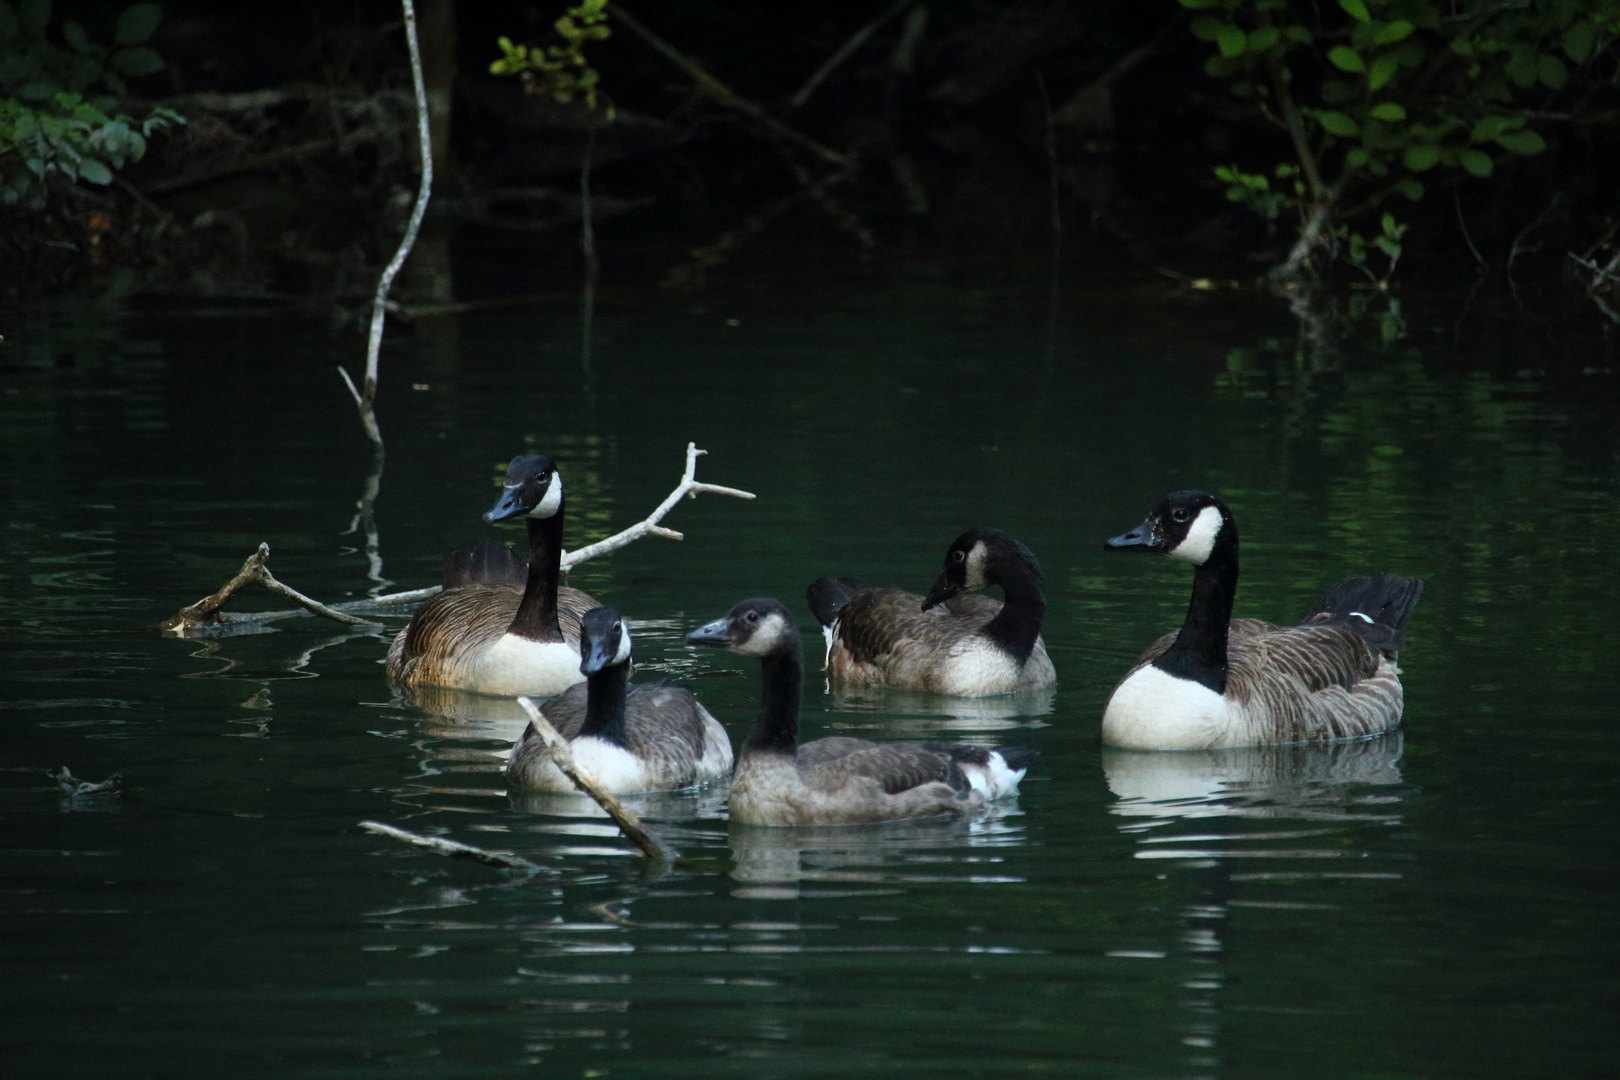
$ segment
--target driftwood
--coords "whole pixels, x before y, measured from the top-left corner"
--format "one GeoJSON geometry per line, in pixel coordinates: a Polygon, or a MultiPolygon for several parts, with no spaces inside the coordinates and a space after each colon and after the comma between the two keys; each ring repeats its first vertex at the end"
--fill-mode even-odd
{"type": "Polygon", "coordinates": [[[531,726],[542,740],[557,766],[580,790],[599,804],[625,835],[649,858],[668,860],[673,854],[644,829],[636,815],[628,809],[597,779],[578,765],[573,756],[570,743],[555,730],[529,698],[520,696],[516,701],[530,717],[531,726]]]}
{"type": "Polygon", "coordinates": [[[805,82],[790,100],[790,106],[795,109],[803,107],[827,77],[861,48],[878,29],[913,5],[918,0],[897,0],[855,31],[805,82]]]}
{"type": "Polygon", "coordinates": [[[455,858],[465,859],[504,869],[515,869],[538,873],[542,868],[533,862],[511,854],[494,852],[455,841],[413,833],[399,828],[375,821],[361,821],[360,827],[370,832],[389,837],[433,853],[455,858]]]}
{"type": "MultiPolygon", "coordinates": [[[[245,561],[240,570],[216,592],[182,609],[159,625],[161,630],[180,636],[219,624],[259,624],[312,614],[347,624],[377,627],[378,623],[350,614],[354,611],[373,611],[379,607],[395,607],[422,602],[441,591],[440,585],[327,606],[277,581],[265,566],[270,554],[268,545],[261,543],[259,549],[245,561]],[[299,603],[301,609],[257,612],[226,616],[220,609],[235,593],[250,584],[299,603]]],[[[701,493],[721,494],[751,500],[757,496],[744,490],[700,482],[695,479],[697,457],[707,453],[688,443],[684,475],[673,491],[644,519],[614,535],[573,552],[565,552],[560,561],[565,571],[587,560],[625,546],[649,534],[675,540],[685,539],[682,533],[658,524],[682,498],[694,498],[701,493]]]]}

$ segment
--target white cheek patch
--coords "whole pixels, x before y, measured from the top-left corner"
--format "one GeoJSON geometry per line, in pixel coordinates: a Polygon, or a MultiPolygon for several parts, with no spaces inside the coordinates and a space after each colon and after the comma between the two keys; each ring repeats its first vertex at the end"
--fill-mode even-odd
{"type": "Polygon", "coordinates": [[[620,626],[621,640],[617,651],[611,663],[617,665],[627,662],[631,655],[631,640],[628,628],[620,626]]]}
{"type": "Polygon", "coordinates": [[[784,632],[784,622],[781,615],[773,613],[761,620],[751,637],[734,651],[747,655],[763,656],[769,653],[779,642],[784,632]]]}
{"type": "Polygon", "coordinates": [[[528,516],[536,518],[548,518],[556,514],[561,504],[562,498],[562,484],[559,473],[553,472],[549,485],[543,497],[528,516]]]}
{"type": "Polygon", "coordinates": [[[963,588],[968,591],[978,591],[986,588],[985,566],[988,556],[987,549],[983,541],[979,541],[968,551],[964,572],[965,578],[963,588]]]}
{"type": "Polygon", "coordinates": [[[1196,565],[1203,565],[1209,557],[1224,524],[1220,510],[1214,506],[1208,506],[1201,511],[1190,527],[1186,536],[1176,547],[1167,552],[1168,557],[1196,565]]]}

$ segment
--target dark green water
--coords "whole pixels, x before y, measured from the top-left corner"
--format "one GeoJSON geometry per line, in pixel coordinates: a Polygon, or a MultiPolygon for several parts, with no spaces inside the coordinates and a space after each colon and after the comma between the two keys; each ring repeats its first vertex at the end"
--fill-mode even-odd
{"type": "Polygon", "coordinates": [[[729,829],[716,795],[640,802],[687,860],[655,877],[602,820],[569,803],[514,804],[503,792],[500,754],[517,725],[498,703],[397,698],[382,679],[385,640],[309,620],[215,642],[164,639],[152,624],[219,584],[262,539],[282,580],[331,601],[372,587],[352,518],[370,459],[333,366],[361,355],[356,339],[282,307],[78,303],[4,331],[0,567],[0,1076],[590,1076],[1605,1077],[1620,1063],[1620,922],[1614,897],[1620,763],[1620,454],[1614,376],[1522,377],[1445,355],[1435,328],[1417,324],[1405,358],[1350,358],[1343,373],[1305,381],[1262,342],[1291,332],[1270,314],[1120,291],[1073,304],[1049,336],[1041,285],[985,288],[921,268],[858,285],[807,284],[603,309],[593,386],[582,387],[572,312],[467,315],[389,339],[381,411],[390,451],[377,508],[383,574],[400,588],[432,584],[444,551],[481,535],[496,466],[526,448],[556,455],[568,481],[571,547],[638,519],[672,487],[687,439],[710,451],[699,476],[760,493],[753,504],[707,496],[670,516],[685,543],[650,539],[580,568],[574,582],[636,617],[641,675],[685,678],[739,740],[751,723],[758,672],[742,659],[687,648],[680,635],[746,595],[775,594],[801,610],[804,584],[830,571],[925,587],[955,534],[977,522],[1011,529],[1044,559],[1051,604],[1046,637],[1060,676],[1054,697],[1000,706],[868,693],[836,700],[810,679],[805,731],[1009,741],[1043,752],[1017,803],[973,820],[817,832],[729,829]],[[1239,613],[1286,620],[1346,574],[1391,568],[1428,579],[1408,640],[1404,736],[1348,747],[1230,756],[1104,754],[1097,742],[1102,701],[1136,651],[1179,620],[1189,582],[1182,567],[1100,551],[1172,487],[1224,492],[1245,538],[1239,613]],[[419,853],[357,829],[368,818],[522,854],[544,867],[528,877],[419,853]],[[46,775],[65,764],[87,779],[122,773],[126,797],[64,800],[46,775]]]}

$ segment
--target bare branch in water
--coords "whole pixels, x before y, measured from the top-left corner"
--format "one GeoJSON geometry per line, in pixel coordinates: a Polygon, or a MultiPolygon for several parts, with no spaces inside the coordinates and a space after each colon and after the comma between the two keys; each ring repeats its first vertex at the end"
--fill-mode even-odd
{"type": "MultiPolygon", "coordinates": [[[[255,626],[311,613],[350,625],[376,627],[376,622],[350,614],[355,611],[373,612],[378,608],[405,606],[427,600],[441,591],[439,585],[327,606],[277,581],[264,565],[269,556],[268,544],[264,544],[244,562],[241,569],[215,593],[184,608],[159,625],[161,630],[183,637],[203,629],[239,624],[255,626]],[[220,609],[245,585],[254,585],[298,603],[299,609],[223,615],[220,609]]],[[[676,540],[683,540],[683,534],[658,524],[682,498],[694,498],[702,492],[753,500],[756,496],[750,492],[695,480],[696,459],[707,452],[688,443],[684,475],[673,491],[643,520],[614,535],[573,552],[565,552],[560,561],[565,571],[587,560],[625,546],[649,534],[676,540]]]]}
{"type": "Polygon", "coordinates": [[[790,106],[795,109],[803,107],[825,79],[864,45],[878,29],[913,5],[917,0],[897,0],[854,32],[805,82],[790,100],[790,106]]]}
{"type": "Polygon", "coordinates": [[[624,806],[603,784],[575,762],[570,743],[555,730],[528,697],[518,697],[518,703],[530,717],[531,725],[542,740],[556,765],[581,791],[597,802],[627,837],[649,858],[664,860],[672,859],[672,853],[644,829],[635,814],[624,806]]]}
{"type": "Polygon", "coordinates": [[[361,821],[360,827],[370,832],[389,837],[433,853],[455,858],[465,859],[504,869],[514,869],[537,872],[542,869],[539,865],[515,855],[490,851],[451,840],[425,836],[375,821],[361,821]]]}

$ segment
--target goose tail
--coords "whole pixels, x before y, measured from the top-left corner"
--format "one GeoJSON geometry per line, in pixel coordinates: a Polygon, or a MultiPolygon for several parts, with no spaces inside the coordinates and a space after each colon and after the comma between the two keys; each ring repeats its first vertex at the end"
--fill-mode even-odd
{"type": "Polygon", "coordinates": [[[948,754],[966,779],[971,790],[987,800],[993,800],[1016,794],[1020,783],[1038,752],[1032,748],[1000,746],[992,748],[960,745],[936,745],[935,748],[948,754]]]}
{"type": "Polygon", "coordinates": [[[807,588],[806,597],[813,615],[822,626],[830,628],[842,609],[855,594],[868,587],[865,583],[853,578],[843,577],[839,578],[825,577],[812,582],[807,588]]]}
{"type": "Polygon", "coordinates": [[[1354,629],[1377,648],[1393,656],[1402,646],[1402,633],[1423,590],[1423,582],[1419,579],[1388,574],[1348,579],[1333,587],[1323,599],[1309,622],[1341,622],[1354,629]]]}

